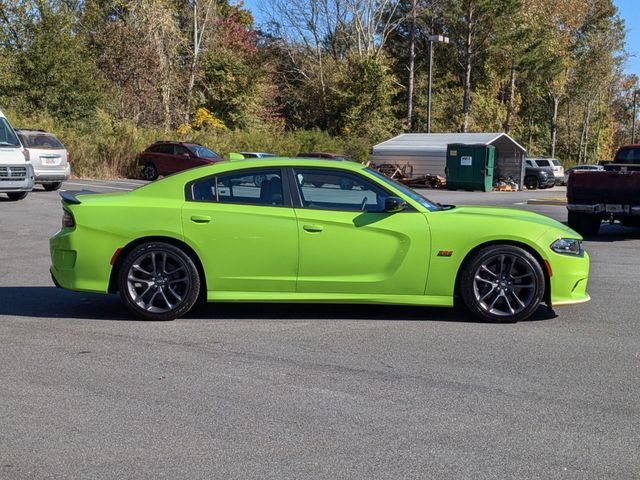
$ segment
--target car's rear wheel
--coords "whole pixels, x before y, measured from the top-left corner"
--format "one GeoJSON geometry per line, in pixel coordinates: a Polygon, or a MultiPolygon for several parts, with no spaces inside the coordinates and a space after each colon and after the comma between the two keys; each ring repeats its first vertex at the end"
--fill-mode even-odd
{"type": "Polygon", "coordinates": [[[142,178],[145,180],[152,181],[157,179],[159,175],[159,173],[158,169],[154,163],[152,162],[148,162],[143,166],[142,173],[142,178]]]}
{"type": "Polygon", "coordinates": [[[47,183],[43,184],[43,188],[47,191],[54,191],[60,189],[62,185],[62,182],[54,182],[52,183],[47,183]]]}
{"type": "Polygon", "coordinates": [[[481,250],[466,264],[460,278],[459,290],[465,306],[476,316],[486,321],[504,323],[525,320],[535,312],[543,298],[545,287],[545,276],[539,263],[529,252],[519,247],[508,245],[492,245],[481,250]]]}
{"type": "Polygon", "coordinates": [[[11,192],[7,193],[8,198],[12,201],[16,201],[24,199],[27,196],[28,192],[11,192]]]}
{"type": "Polygon", "coordinates": [[[184,315],[193,307],[199,296],[201,282],[198,270],[192,258],[181,249],[171,244],[160,242],[150,242],[136,247],[127,255],[120,268],[118,278],[118,286],[121,297],[129,310],[141,319],[161,321],[176,319],[184,315]]]}
{"type": "Polygon", "coordinates": [[[538,179],[534,176],[526,176],[524,180],[524,184],[527,189],[536,189],[540,186],[539,185],[538,179]]]}

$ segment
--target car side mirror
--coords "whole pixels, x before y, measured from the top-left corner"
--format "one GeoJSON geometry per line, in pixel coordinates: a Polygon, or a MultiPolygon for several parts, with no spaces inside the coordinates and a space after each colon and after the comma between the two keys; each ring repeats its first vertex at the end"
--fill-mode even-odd
{"type": "Polygon", "coordinates": [[[384,208],[385,212],[392,213],[399,212],[407,208],[407,203],[399,197],[391,196],[386,198],[385,197],[384,208]]]}

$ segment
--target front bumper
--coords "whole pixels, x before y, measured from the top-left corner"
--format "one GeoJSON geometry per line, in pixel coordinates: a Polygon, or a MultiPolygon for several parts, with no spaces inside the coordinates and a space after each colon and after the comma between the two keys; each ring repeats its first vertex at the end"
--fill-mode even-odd
{"type": "Polygon", "coordinates": [[[0,192],[30,192],[33,188],[35,183],[33,166],[29,163],[25,165],[2,165],[2,170],[0,173],[0,192]],[[26,169],[26,174],[22,174],[18,177],[14,176],[12,172],[19,169],[23,173],[26,169]]]}
{"type": "Polygon", "coordinates": [[[590,300],[590,296],[587,292],[587,287],[589,272],[589,256],[586,251],[580,256],[572,256],[570,255],[551,253],[549,262],[552,272],[550,279],[551,292],[550,299],[550,306],[556,306],[574,304],[586,302],[590,300]]]}

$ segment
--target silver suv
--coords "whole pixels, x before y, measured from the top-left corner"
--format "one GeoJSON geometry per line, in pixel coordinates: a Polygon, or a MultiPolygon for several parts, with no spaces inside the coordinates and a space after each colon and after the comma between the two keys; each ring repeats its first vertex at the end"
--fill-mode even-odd
{"type": "Polygon", "coordinates": [[[48,191],[56,190],[60,188],[63,181],[68,179],[70,175],[69,155],[67,151],[60,141],[54,135],[43,130],[19,129],[15,129],[16,132],[24,148],[24,154],[33,166],[35,174],[35,183],[43,185],[44,189],[48,191]]]}

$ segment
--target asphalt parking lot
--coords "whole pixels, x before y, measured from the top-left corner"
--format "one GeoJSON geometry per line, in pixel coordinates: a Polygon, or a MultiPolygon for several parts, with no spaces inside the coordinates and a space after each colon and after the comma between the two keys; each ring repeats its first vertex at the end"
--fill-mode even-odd
{"type": "MultiPolygon", "coordinates": [[[[178,321],[162,323],[132,321],[117,297],[56,290],[49,277],[48,238],[59,228],[61,213],[58,193],[38,190],[19,202],[0,201],[0,479],[70,478],[75,479],[156,478],[181,479],[438,479],[640,479],[640,298],[640,230],[604,225],[601,236],[584,242],[591,256],[590,303],[551,310],[541,307],[531,321],[504,325],[478,323],[456,310],[369,306],[261,305],[211,304],[178,321]]],[[[427,196],[440,203],[509,205],[536,211],[565,222],[567,210],[561,205],[529,204],[527,200],[563,197],[563,188],[537,192],[491,193],[428,191],[427,196]]],[[[62,189],[124,192],[144,182],[72,180],[62,189]]]]}

